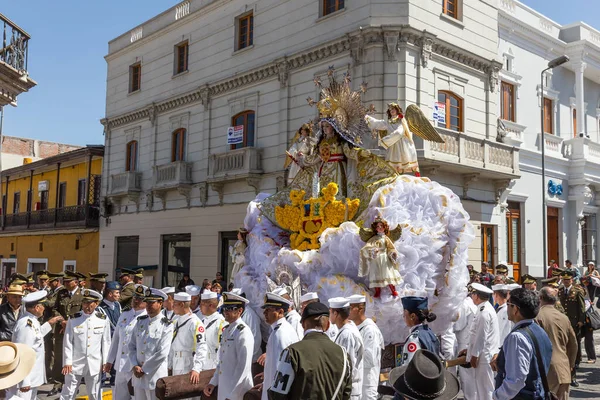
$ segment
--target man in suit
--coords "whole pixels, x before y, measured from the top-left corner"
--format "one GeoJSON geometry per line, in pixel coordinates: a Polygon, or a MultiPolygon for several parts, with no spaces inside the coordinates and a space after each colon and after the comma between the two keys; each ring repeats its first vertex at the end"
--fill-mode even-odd
{"type": "Polygon", "coordinates": [[[560,301],[566,312],[568,318],[575,333],[578,346],[577,357],[575,363],[575,368],[573,368],[572,373],[571,386],[578,387],[579,385],[576,379],[576,369],[577,369],[581,359],[581,346],[582,328],[585,322],[585,309],[584,290],[573,284],[574,273],[568,270],[563,272],[562,279],[563,286],[559,288],[558,294],[559,294],[560,301]]]}
{"type": "Polygon", "coordinates": [[[571,380],[571,372],[574,368],[577,354],[577,338],[569,320],[563,313],[556,309],[555,305],[558,300],[557,291],[549,287],[543,287],[540,292],[541,308],[535,321],[545,330],[549,337],[552,344],[552,357],[550,367],[548,374],[548,382],[550,390],[555,393],[560,400],[564,400],[568,399],[569,387],[571,380]]]}

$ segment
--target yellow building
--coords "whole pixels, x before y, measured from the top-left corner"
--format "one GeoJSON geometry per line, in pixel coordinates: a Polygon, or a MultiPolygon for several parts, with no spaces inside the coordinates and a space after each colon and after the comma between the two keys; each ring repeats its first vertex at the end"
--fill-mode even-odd
{"type": "Polygon", "coordinates": [[[28,273],[46,269],[54,272],[72,270],[85,273],[98,271],[101,172],[104,146],[89,146],[3,171],[1,177],[2,191],[2,203],[0,241],[1,283],[5,285],[12,272],[28,273]]]}

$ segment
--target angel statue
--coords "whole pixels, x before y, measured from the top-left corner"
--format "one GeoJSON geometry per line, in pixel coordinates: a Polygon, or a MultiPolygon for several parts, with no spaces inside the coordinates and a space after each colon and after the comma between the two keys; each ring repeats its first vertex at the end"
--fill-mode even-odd
{"type": "Polygon", "coordinates": [[[390,232],[388,223],[380,217],[376,217],[370,228],[360,228],[359,234],[362,240],[366,242],[360,251],[359,270],[358,277],[368,276],[369,280],[369,287],[375,289],[374,298],[380,297],[382,287],[388,286],[394,298],[398,295],[395,286],[401,283],[402,279],[398,269],[398,253],[393,243],[401,236],[402,229],[400,225],[390,232]]]}
{"type": "Polygon", "coordinates": [[[245,251],[247,247],[247,239],[248,231],[244,228],[239,228],[237,235],[237,240],[235,244],[229,248],[229,252],[233,265],[230,281],[233,283],[236,275],[238,274],[245,264],[245,251]]]}
{"type": "Polygon", "coordinates": [[[298,158],[304,157],[304,155],[310,155],[315,144],[312,137],[312,124],[308,123],[304,123],[300,128],[295,135],[292,141],[292,145],[286,153],[287,157],[284,166],[284,170],[289,167],[288,178],[288,185],[293,181],[300,169],[298,158]]]}
{"type": "Polygon", "coordinates": [[[388,104],[387,117],[387,121],[377,119],[365,114],[365,120],[374,133],[383,132],[384,136],[379,137],[379,145],[387,150],[386,157],[387,162],[399,173],[408,173],[412,172],[416,176],[420,176],[416,150],[413,138],[413,132],[425,140],[442,143],[444,142],[433,126],[422,111],[415,105],[409,105],[406,111],[406,115],[403,115],[402,110],[398,103],[393,102],[388,104]]]}

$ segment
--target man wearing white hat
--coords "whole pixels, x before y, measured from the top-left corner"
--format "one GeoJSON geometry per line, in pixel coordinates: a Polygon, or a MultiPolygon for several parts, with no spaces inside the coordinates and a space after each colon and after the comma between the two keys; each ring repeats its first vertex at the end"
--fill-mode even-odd
{"type": "Polygon", "coordinates": [[[213,369],[217,367],[218,358],[218,354],[222,333],[224,329],[228,324],[222,314],[217,312],[219,300],[216,292],[209,291],[205,291],[201,296],[200,306],[204,317],[202,321],[205,328],[205,334],[207,346],[207,355],[205,365],[205,369],[213,369]]]}
{"type": "Polygon", "coordinates": [[[222,310],[226,320],[229,324],[223,332],[219,354],[218,363],[214,374],[210,382],[204,389],[204,395],[210,397],[215,387],[218,387],[218,400],[241,400],[246,392],[253,387],[253,379],[251,370],[254,339],[252,333],[246,324],[242,321],[241,316],[249,301],[243,297],[226,291],[222,296],[223,300],[222,310]]]}
{"type": "MultiPolygon", "coordinates": [[[[260,317],[256,313],[249,304],[245,308],[241,318],[244,322],[251,330],[253,334],[254,338],[254,342],[252,360],[253,363],[257,361],[262,354],[262,341],[261,324],[260,317]]],[[[240,288],[233,288],[230,292],[243,297],[246,298],[246,296],[240,288]]]]}
{"type": "Polygon", "coordinates": [[[172,375],[181,375],[190,373],[190,383],[195,384],[199,382],[199,373],[203,370],[207,351],[204,325],[194,313],[190,310],[191,296],[186,293],[182,292],[174,294],[174,311],[178,317],[173,324],[175,324],[169,357],[168,369],[172,370],[172,375]]]}
{"type": "MultiPolygon", "coordinates": [[[[469,341],[470,332],[474,318],[478,311],[477,307],[470,296],[467,296],[461,305],[457,312],[458,316],[457,320],[454,322],[453,327],[456,337],[457,347],[457,352],[466,351],[469,341]]],[[[460,367],[458,370],[458,375],[465,400],[477,400],[474,372],[474,368],[466,368],[460,367]]]]}
{"type": "Polygon", "coordinates": [[[501,349],[503,344],[505,339],[513,328],[513,323],[508,319],[507,306],[508,289],[508,285],[500,284],[492,285],[493,295],[493,301],[497,304],[496,311],[498,321],[499,333],[499,346],[501,349]]]}
{"type": "MultiPolygon", "coordinates": [[[[319,302],[318,294],[314,292],[308,292],[300,297],[301,306],[300,311],[301,315],[305,307],[309,304],[319,302]]],[[[324,333],[333,341],[334,341],[338,333],[338,329],[335,324],[331,323],[328,330],[324,333]]]]}
{"type": "Polygon", "coordinates": [[[495,310],[489,301],[493,291],[485,286],[474,282],[471,286],[473,290],[472,297],[474,304],[478,307],[478,311],[473,322],[472,327],[470,332],[469,345],[467,349],[467,360],[474,369],[475,380],[476,384],[477,398],[481,400],[492,400],[492,395],[495,385],[494,376],[490,362],[499,352],[498,320],[495,310]]]}
{"type": "Polygon", "coordinates": [[[130,309],[122,313],[117,323],[109,352],[107,364],[104,369],[104,372],[109,373],[114,363],[116,374],[115,381],[113,386],[112,397],[115,400],[128,400],[132,397],[129,394],[128,383],[132,376],[132,368],[129,364],[128,348],[132,333],[140,316],[146,315],[146,303],[144,299],[147,287],[143,285],[135,285],[130,309]]]}
{"type": "Polygon", "coordinates": [[[22,303],[24,307],[24,311],[14,327],[12,338],[12,343],[19,343],[27,346],[31,348],[35,351],[35,363],[30,373],[19,383],[8,391],[8,398],[15,396],[24,399],[36,399],[38,387],[46,383],[45,359],[44,336],[52,330],[51,326],[63,320],[62,316],[57,316],[52,318],[40,326],[38,319],[43,315],[45,307],[45,300],[48,293],[44,290],[35,292],[31,293],[23,297],[22,303]]]}
{"type": "Polygon", "coordinates": [[[173,337],[173,323],[161,314],[162,305],[168,296],[158,289],[151,288],[146,290],[145,297],[147,315],[139,316],[128,347],[129,361],[133,375],[132,382],[134,389],[134,399],[139,400],[145,400],[156,399],[155,391],[156,383],[159,379],[168,376],[168,357],[173,337]]]}
{"type": "Polygon", "coordinates": [[[200,320],[204,319],[200,306],[200,300],[201,288],[196,285],[189,285],[185,287],[185,292],[191,296],[191,309],[193,313],[197,315],[200,320]]]}
{"type": "Polygon", "coordinates": [[[277,364],[282,350],[299,341],[300,339],[295,331],[285,318],[285,311],[289,309],[291,302],[283,297],[272,293],[266,293],[263,307],[265,320],[272,328],[272,332],[268,339],[266,351],[266,357],[264,365],[264,378],[262,386],[262,400],[268,400],[268,390],[271,386],[274,380],[277,369],[277,364]]]}
{"type": "Polygon", "coordinates": [[[286,319],[295,330],[299,338],[302,338],[304,334],[304,330],[302,326],[300,314],[295,310],[293,302],[288,291],[288,287],[281,287],[273,291],[273,293],[283,297],[291,301],[290,307],[286,313],[286,319]]]}
{"type": "Polygon", "coordinates": [[[105,314],[95,310],[102,299],[102,295],[94,290],[84,289],[82,293],[82,310],[69,319],[66,326],[63,344],[63,373],[65,377],[65,382],[60,396],[61,400],[68,400],[73,399],[77,396],[78,388],[82,378],[84,378],[90,400],[97,400],[101,398],[101,390],[100,381],[102,370],[107,361],[111,342],[110,329],[110,323],[105,314]]]}
{"type": "Polygon", "coordinates": [[[350,304],[347,298],[340,297],[330,299],[329,298],[330,318],[331,322],[337,325],[339,332],[335,339],[335,343],[344,348],[347,352],[351,361],[352,367],[352,388],[351,399],[360,399],[362,393],[364,365],[364,347],[362,337],[355,324],[350,318],[350,304]]]}
{"type": "Polygon", "coordinates": [[[36,357],[36,352],[31,348],[26,345],[18,343],[12,343],[9,341],[0,341],[0,360],[2,360],[2,364],[0,364],[0,391],[9,388],[9,392],[15,392],[16,385],[28,376],[35,365],[36,357]]]}
{"type": "Polygon", "coordinates": [[[163,307],[162,312],[165,317],[172,321],[174,321],[177,317],[177,316],[174,310],[174,296],[176,291],[174,287],[165,287],[161,290],[168,296],[166,301],[163,303],[163,307]]]}
{"type": "Polygon", "coordinates": [[[374,321],[365,315],[366,307],[366,296],[357,294],[349,297],[350,311],[350,318],[357,326],[363,340],[364,352],[362,395],[361,400],[374,400],[378,398],[378,394],[377,389],[379,382],[381,359],[381,354],[385,347],[383,336],[374,321]]]}

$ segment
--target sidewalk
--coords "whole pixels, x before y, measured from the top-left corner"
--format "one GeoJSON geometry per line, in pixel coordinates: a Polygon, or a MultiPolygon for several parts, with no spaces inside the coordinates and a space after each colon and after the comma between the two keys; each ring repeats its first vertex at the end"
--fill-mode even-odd
{"type": "MultiPolygon", "coordinates": [[[[600,359],[594,364],[588,364],[584,362],[588,360],[587,359],[582,339],[582,362],[577,373],[577,379],[580,385],[578,388],[571,388],[570,394],[570,398],[577,399],[600,399],[600,359]]],[[[594,342],[597,356],[600,357],[600,330],[594,331],[594,342]]]]}

